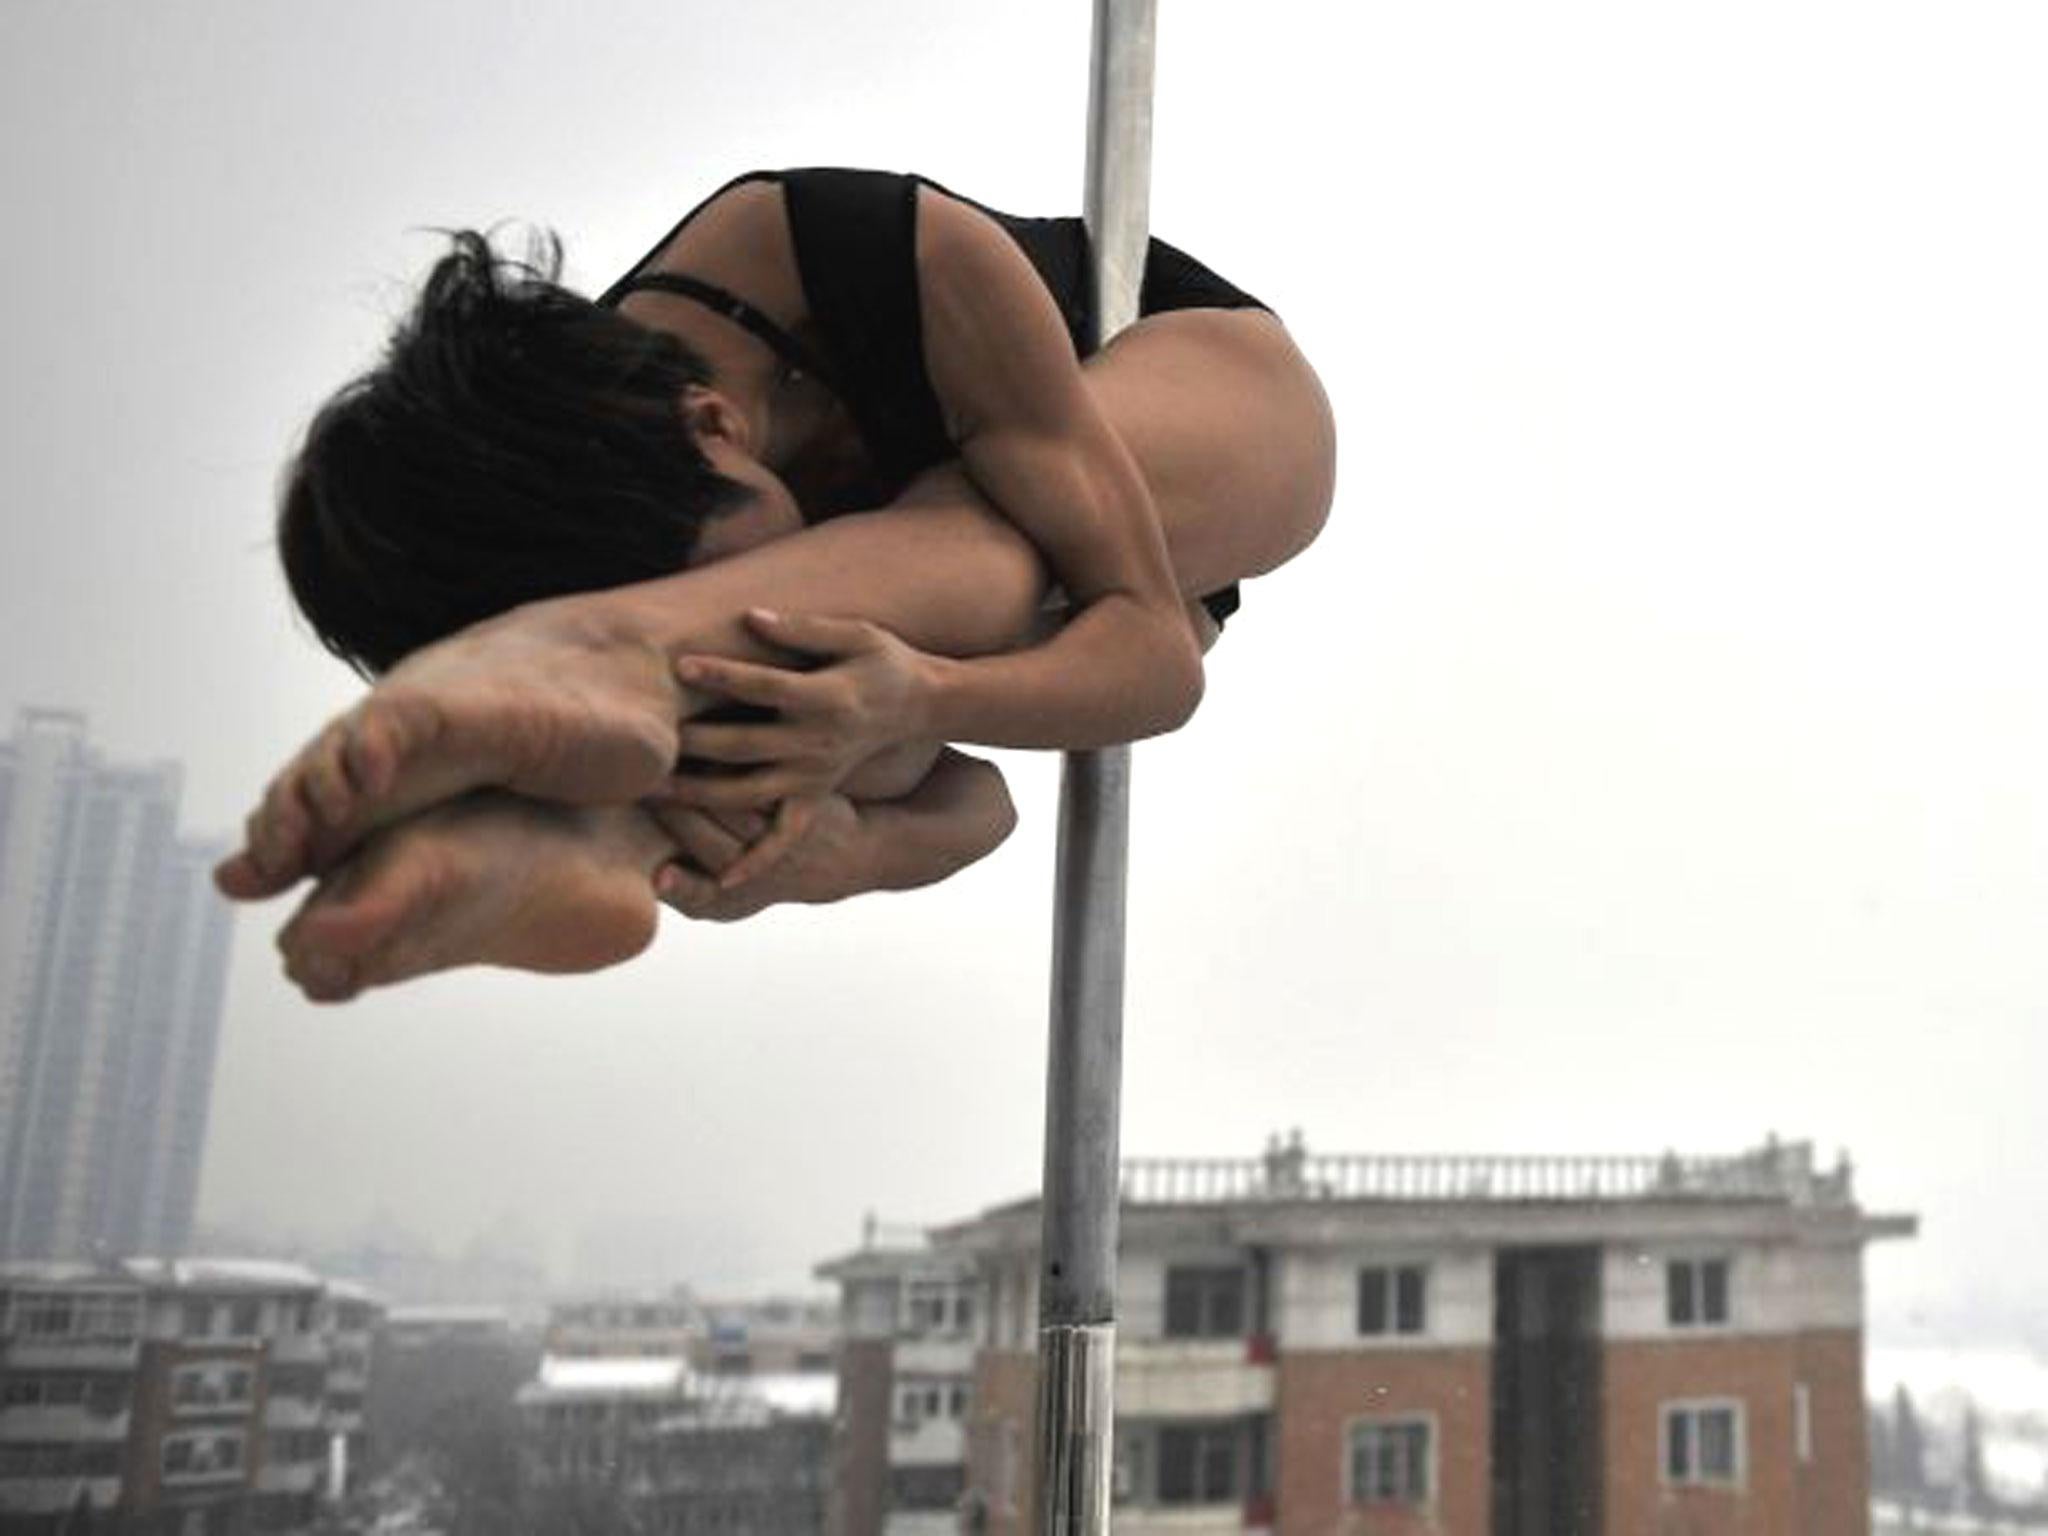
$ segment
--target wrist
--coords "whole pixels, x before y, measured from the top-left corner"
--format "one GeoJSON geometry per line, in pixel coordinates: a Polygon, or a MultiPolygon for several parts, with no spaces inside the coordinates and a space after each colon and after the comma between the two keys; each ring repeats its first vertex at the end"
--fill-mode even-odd
{"type": "Polygon", "coordinates": [[[905,734],[905,739],[942,742],[953,740],[961,734],[962,708],[966,664],[954,658],[920,652],[913,691],[913,700],[907,714],[914,727],[905,734]]]}

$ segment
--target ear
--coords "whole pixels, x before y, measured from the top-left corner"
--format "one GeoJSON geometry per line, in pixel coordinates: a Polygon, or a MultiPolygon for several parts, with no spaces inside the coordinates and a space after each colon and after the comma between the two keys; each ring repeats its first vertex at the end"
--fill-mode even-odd
{"type": "Polygon", "coordinates": [[[686,428],[699,442],[720,441],[742,450],[750,449],[750,427],[745,417],[729,399],[716,390],[692,383],[684,388],[680,405],[686,428]]]}

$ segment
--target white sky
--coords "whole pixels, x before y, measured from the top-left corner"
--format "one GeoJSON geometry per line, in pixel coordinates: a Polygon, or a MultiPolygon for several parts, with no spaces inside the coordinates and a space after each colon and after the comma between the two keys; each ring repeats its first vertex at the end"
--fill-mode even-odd
{"type": "MultiPolygon", "coordinates": [[[[1125,1144],[1131,1154],[1253,1154],[1268,1130],[1299,1124],[1317,1150],[1732,1151],[1777,1131],[1852,1148],[1867,1203],[1923,1214],[1925,1235],[1873,1260],[1872,1303],[1885,1319],[2041,1321],[2048,1002],[2044,555],[2048,557],[2048,205],[2042,201],[2048,13],[2030,4],[1419,5],[1163,3],[1154,227],[1278,306],[1325,374],[1344,434],[1338,510],[1309,556],[1249,588],[1193,727],[1138,754],[1125,1144]]],[[[563,231],[575,281],[599,287],[711,186],[750,166],[836,162],[919,170],[1016,212],[1075,208],[1081,172],[1087,7],[1036,2],[645,4],[14,0],[0,9],[0,290],[7,360],[0,378],[0,702],[81,705],[114,752],[186,762],[188,824],[228,828],[276,759],[353,692],[293,622],[267,541],[276,469],[317,401],[370,359],[446,226],[526,217],[563,231]]],[[[464,975],[316,1013],[275,974],[270,908],[240,928],[203,1200],[206,1216],[337,1235],[379,1209],[448,1243],[511,1215],[568,1264],[582,1234],[645,1230],[637,1261],[712,1284],[792,1280],[855,1237],[861,1211],[940,1220],[1031,1189],[1038,1170],[1053,773],[1051,760],[1013,760],[1025,825],[993,861],[934,892],[718,929],[673,925],[649,959],[593,980],[464,975]]]]}

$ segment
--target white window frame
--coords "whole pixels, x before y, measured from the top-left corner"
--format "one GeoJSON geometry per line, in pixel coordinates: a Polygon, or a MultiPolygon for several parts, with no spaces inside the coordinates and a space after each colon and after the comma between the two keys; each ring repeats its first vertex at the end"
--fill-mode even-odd
{"type": "Polygon", "coordinates": [[[1355,1271],[1353,1285],[1353,1323],[1356,1337],[1380,1340],[1426,1338],[1430,1335],[1432,1278],[1430,1265],[1423,1262],[1385,1262],[1359,1265],[1355,1271]],[[1369,1272],[1385,1276],[1386,1326],[1377,1332],[1364,1329],[1362,1297],[1364,1278],[1369,1272]],[[1421,1303],[1420,1328],[1411,1330],[1400,1327],[1400,1277],[1406,1271],[1418,1275],[1421,1303]]]}
{"type": "Polygon", "coordinates": [[[1736,1397],[1670,1399],[1659,1404],[1659,1427],[1656,1443],[1660,1484],[1666,1487],[1689,1487],[1738,1491],[1746,1489],[1748,1467],[1746,1402],[1736,1397]],[[1731,1414],[1731,1451],[1734,1464],[1730,1476],[1708,1475],[1699,1469],[1699,1421],[1704,1414],[1723,1411],[1731,1414]],[[1684,1476],[1674,1475],[1671,1469],[1672,1425],[1681,1415],[1691,1421],[1691,1467],[1684,1476]]]}
{"type": "Polygon", "coordinates": [[[1668,1255],[1663,1268],[1664,1287],[1662,1317],[1666,1328],[1674,1332],[1687,1334],[1728,1330],[1733,1327],[1736,1313],[1735,1295],[1736,1265],[1733,1255],[1724,1253],[1668,1255]],[[1695,1316],[1689,1321],[1676,1321],[1672,1316],[1671,1271],[1682,1267],[1691,1271],[1695,1316]],[[1719,1264],[1723,1270],[1723,1314],[1716,1319],[1704,1316],[1706,1291],[1704,1277],[1707,1266],[1719,1264]]]}
{"type": "Polygon", "coordinates": [[[1255,1471],[1249,1464],[1244,1425],[1238,1420],[1169,1419],[1155,1423],[1147,1450],[1151,1481],[1140,1497],[1149,1508],[1185,1510],[1243,1505],[1255,1471]],[[1200,1498],[1166,1500],[1163,1490],[1166,1439],[1169,1434],[1198,1436],[1212,1445],[1217,1439],[1228,1441],[1231,1455],[1230,1488],[1225,1496],[1217,1499],[1206,1485],[1204,1452],[1208,1447],[1197,1441],[1192,1469],[1200,1498]]]}
{"type": "Polygon", "coordinates": [[[1235,1261],[1206,1263],[1194,1260],[1168,1263],[1161,1278],[1161,1338],[1173,1340],[1211,1340],[1250,1337],[1254,1319],[1254,1280],[1245,1264],[1235,1261]],[[1182,1283],[1199,1285],[1195,1332],[1174,1332],[1173,1301],[1175,1277],[1182,1277],[1182,1283]],[[1237,1322],[1231,1331],[1212,1331],[1210,1325],[1216,1286],[1236,1285],[1237,1322]]]}
{"type": "Polygon", "coordinates": [[[1354,1416],[1346,1421],[1343,1436],[1342,1492],[1345,1508],[1431,1509],[1436,1505],[1440,1486],[1440,1459],[1442,1439],[1437,1415],[1431,1411],[1374,1413],[1354,1416]],[[1424,1490],[1417,1500],[1370,1498],[1363,1496],[1356,1483],[1359,1435],[1364,1431],[1419,1427],[1425,1431],[1425,1453],[1423,1459],[1424,1490]]]}
{"type": "Polygon", "coordinates": [[[1809,1383],[1803,1380],[1794,1383],[1793,1401],[1794,1454],[1799,1465],[1811,1465],[1815,1459],[1814,1428],[1812,1410],[1812,1391],[1809,1383]]]}

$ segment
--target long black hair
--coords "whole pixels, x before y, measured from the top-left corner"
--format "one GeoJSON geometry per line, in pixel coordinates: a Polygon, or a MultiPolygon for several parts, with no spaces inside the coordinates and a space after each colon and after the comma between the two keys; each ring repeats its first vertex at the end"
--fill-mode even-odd
{"type": "Polygon", "coordinates": [[[541,597],[622,585],[674,572],[687,564],[705,520],[747,498],[746,488],[713,471],[684,425],[680,402],[685,387],[710,381],[704,360],[671,335],[643,327],[558,285],[562,249],[552,234],[524,262],[499,256],[482,233],[458,231],[374,370],[344,387],[318,412],[284,478],[278,525],[280,553],[293,597],[326,647],[366,675],[386,670],[410,651],[484,618],[541,597]]]}

